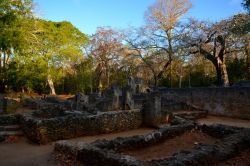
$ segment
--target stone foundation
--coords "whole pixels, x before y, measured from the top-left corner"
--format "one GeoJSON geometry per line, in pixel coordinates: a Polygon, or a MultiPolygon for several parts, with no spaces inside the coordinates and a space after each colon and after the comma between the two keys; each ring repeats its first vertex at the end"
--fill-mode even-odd
{"type": "Polygon", "coordinates": [[[0,118],[0,126],[10,125],[17,124],[19,123],[19,119],[18,115],[12,114],[9,114],[5,115],[1,115],[0,118]]]}
{"type": "Polygon", "coordinates": [[[81,142],[58,141],[55,145],[55,152],[66,155],[74,162],[77,162],[85,165],[100,165],[104,166],[115,165],[125,165],[144,166],[183,165],[212,165],[235,156],[242,150],[249,149],[250,147],[250,129],[233,128],[228,126],[218,125],[220,126],[197,126],[191,123],[186,122],[186,124],[162,128],[149,134],[124,138],[118,138],[109,141],[105,140],[101,140],[88,144],[81,142]],[[209,145],[201,144],[197,144],[194,149],[187,151],[181,151],[168,158],[160,160],[154,160],[148,163],[138,160],[131,156],[120,154],[119,151],[126,149],[135,149],[147,147],[167,139],[172,138],[185,132],[192,129],[199,130],[220,139],[213,144],[209,145]],[[218,131],[222,131],[220,135],[213,133],[218,131]]]}
{"type": "Polygon", "coordinates": [[[142,118],[141,111],[137,110],[131,110],[129,111],[120,111],[112,112],[100,113],[96,115],[91,115],[87,116],[79,112],[53,112],[53,114],[48,114],[47,110],[44,115],[36,113],[25,113],[20,116],[20,120],[22,128],[27,137],[33,141],[40,144],[45,144],[52,141],[64,139],[77,137],[85,135],[95,135],[105,133],[109,133],[135,129],[139,128],[142,124],[142,118]]]}

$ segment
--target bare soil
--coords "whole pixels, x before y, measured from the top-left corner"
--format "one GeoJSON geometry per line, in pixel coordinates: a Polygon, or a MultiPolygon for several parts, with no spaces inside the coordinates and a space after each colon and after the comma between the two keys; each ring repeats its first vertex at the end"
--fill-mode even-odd
{"type": "Polygon", "coordinates": [[[239,127],[250,128],[250,120],[245,120],[234,118],[225,117],[213,116],[208,116],[205,118],[200,119],[199,118],[198,123],[203,124],[209,125],[216,124],[222,124],[232,126],[239,127]]]}
{"type": "Polygon", "coordinates": [[[28,107],[20,107],[16,109],[15,113],[22,113],[36,111],[32,108],[28,107]]]}
{"type": "Polygon", "coordinates": [[[75,95],[57,95],[55,96],[62,100],[68,100],[73,99],[75,95]]]}
{"type": "MultiPolygon", "coordinates": [[[[13,141],[9,142],[0,143],[0,166],[49,166],[58,165],[58,163],[54,160],[53,151],[54,147],[54,143],[53,143],[46,145],[38,145],[31,142],[25,138],[23,137],[19,137],[13,141]]],[[[95,141],[99,139],[109,139],[107,140],[113,139],[119,137],[124,137],[129,136],[140,135],[149,133],[155,129],[146,128],[142,128],[140,129],[133,130],[121,132],[119,133],[105,134],[93,136],[88,136],[71,139],[71,140],[76,141],[84,141],[88,143],[94,142],[95,141]]]]}
{"type": "Polygon", "coordinates": [[[87,143],[89,143],[93,142],[97,140],[105,139],[107,140],[111,140],[118,137],[128,137],[138,135],[142,135],[147,134],[155,130],[156,129],[148,128],[142,128],[133,130],[127,131],[125,131],[117,133],[105,134],[90,136],[86,136],[70,139],[72,141],[83,141],[87,143]]]}
{"type": "Polygon", "coordinates": [[[196,131],[187,132],[182,135],[165,141],[151,146],[139,149],[132,150],[128,150],[121,153],[124,154],[129,155],[135,157],[135,158],[145,162],[149,162],[153,160],[165,159],[182,150],[189,150],[193,149],[196,145],[200,143],[207,144],[211,144],[215,143],[216,139],[204,133],[194,130],[196,131]]]}
{"type": "Polygon", "coordinates": [[[56,165],[56,163],[53,158],[52,154],[53,150],[53,144],[47,145],[39,145],[31,143],[30,141],[23,137],[18,137],[15,141],[11,143],[9,142],[1,143],[0,146],[0,165],[3,166],[43,166],[48,165],[46,166],[56,165]]]}

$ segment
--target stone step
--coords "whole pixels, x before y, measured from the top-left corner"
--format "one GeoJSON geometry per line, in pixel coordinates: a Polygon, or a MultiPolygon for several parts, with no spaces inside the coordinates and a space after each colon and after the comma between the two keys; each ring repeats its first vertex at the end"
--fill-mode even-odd
{"type": "Polygon", "coordinates": [[[14,125],[18,124],[18,116],[17,116],[14,114],[9,114],[5,115],[0,115],[0,126],[14,125]]]}
{"type": "Polygon", "coordinates": [[[15,131],[20,130],[20,126],[18,125],[10,125],[8,126],[0,126],[0,131],[15,131]]]}
{"type": "Polygon", "coordinates": [[[1,131],[0,134],[0,136],[22,136],[23,134],[23,132],[21,131],[1,131]]]}

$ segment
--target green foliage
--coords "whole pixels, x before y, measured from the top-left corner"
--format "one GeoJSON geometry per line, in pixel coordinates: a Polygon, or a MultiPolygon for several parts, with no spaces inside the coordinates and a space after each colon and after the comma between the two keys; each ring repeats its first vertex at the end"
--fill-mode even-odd
{"type": "MultiPolygon", "coordinates": [[[[42,82],[40,87],[45,87],[48,74],[51,76],[56,85],[60,84],[56,82],[60,82],[66,74],[70,72],[72,65],[80,63],[83,58],[83,46],[87,43],[88,39],[86,35],[81,32],[70,23],[68,22],[54,22],[38,19],[33,20],[33,22],[36,27],[36,36],[37,42],[31,41],[28,48],[23,52],[21,54],[17,55],[15,59],[18,64],[24,68],[21,75],[23,79],[24,78],[29,77],[33,75],[39,75],[31,81],[33,86],[30,85],[30,82],[26,82],[25,86],[32,87],[30,88],[35,90],[34,86],[37,87],[35,82],[42,82]],[[37,70],[29,72],[32,67],[36,68],[37,70]]],[[[42,92],[46,92],[45,88],[42,92]]]]}
{"type": "Polygon", "coordinates": [[[245,10],[246,9],[250,14],[250,0],[243,0],[242,4],[245,10]]]}
{"type": "Polygon", "coordinates": [[[0,58],[1,62],[0,67],[0,92],[4,92],[6,82],[7,78],[6,77],[6,73],[8,70],[8,66],[11,61],[11,59],[16,53],[21,52],[24,47],[27,43],[26,42],[30,36],[30,33],[27,33],[28,28],[26,28],[30,25],[28,24],[27,19],[28,19],[32,18],[32,14],[31,10],[32,6],[32,1],[30,0],[1,0],[0,3],[0,30],[1,28],[0,35],[0,58]]]}
{"type": "Polygon", "coordinates": [[[230,79],[230,83],[233,84],[241,80],[250,80],[250,72],[249,68],[250,64],[248,61],[248,63],[243,59],[241,59],[235,58],[233,61],[229,62],[228,67],[228,74],[230,79]]]}
{"type": "Polygon", "coordinates": [[[230,28],[229,30],[233,33],[237,35],[244,35],[250,32],[250,15],[246,14],[237,14],[239,15],[235,15],[230,19],[228,20],[230,24],[230,28]]]}
{"type": "Polygon", "coordinates": [[[10,54],[12,50],[17,51],[21,49],[25,41],[27,35],[24,30],[27,22],[26,23],[25,19],[32,17],[31,11],[32,5],[32,1],[30,0],[14,0],[16,1],[10,0],[1,0],[0,5],[0,30],[1,28],[0,35],[0,52],[2,52],[6,51],[10,54]]]}
{"type": "MultiPolygon", "coordinates": [[[[2,0],[0,3],[0,55],[1,55],[0,59],[2,62],[0,66],[0,84],[7,84],[8,89],[12,89],[17,91],[24,90],[29,92],[33,90],[37,91],[41,93],[48,92],[47,87],[47,78],[49,74],[56,85],[68,74],[72,71],[72,65],[80,64],[83,59],[83,49],[88,41],[88,37],[77,29],[68,21],[58,22],[47,21],[40,19],[36,19],[32,17],[32,0],[2,0]]],[[[5,85],[0,85],[0,87],[5,87],[5,85]]]]}
{"type": "Polygon", "coordinates": [[[98,88],[93,86],[94,70],[93,60],[91,58],[87,58],[89,59],[86,59],[81,63],[74,66],[74,73],[73,73],[69,75],[69,74],[62,78],[62,80],[57,86],[57,91],[60,93],[72,93],[81,92],[90,93],[92,90],[98,88]]]}
{"type": "MultiPolygon", "coordinates": [[[[46,93],[48,92],[46,82],[47,76],[46,72],[45,67],[41,65],[42,64],[38,65],[35,63],[30,62],[25,64],[19,63],[12,63],[6,73],[8,79],[6,81],[9,90],[20,91],[24,91],[28,92],[35,91],[41,93],[46,93]]],[[[28,60],[25,61],[28,62],[28,60]]]]}

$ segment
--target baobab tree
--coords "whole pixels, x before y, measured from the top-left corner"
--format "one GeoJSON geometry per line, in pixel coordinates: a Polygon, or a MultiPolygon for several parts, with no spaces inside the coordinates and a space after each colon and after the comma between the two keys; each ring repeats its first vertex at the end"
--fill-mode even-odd
{"type": "Polygon", "coordinates": [[[202,22],[194,20],[190,20],[190,22],[187,26],[187,32],[184,36],[184,40],[190,47],[190,53],[202,55],[203,57],[212,62],[216,70],[217,77],[219,86],[225,86],[223,87],[229,86],[229,80],[227,70],[226,61],[226,57],[233,54],[248,54],[249,43],[246,37],[247,35],[235,35],[235,26],[237,26],[237,33],[243,33],[245,30],[244,26],[240,27],[238,24],[234,24],[240,20],[242,20],[242,16],[238,15],[240,16],[235,16],[231,18],[223,20],[219,22],[215,23],[202,22]]]}

